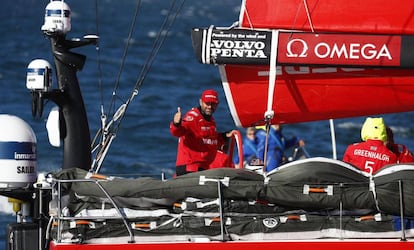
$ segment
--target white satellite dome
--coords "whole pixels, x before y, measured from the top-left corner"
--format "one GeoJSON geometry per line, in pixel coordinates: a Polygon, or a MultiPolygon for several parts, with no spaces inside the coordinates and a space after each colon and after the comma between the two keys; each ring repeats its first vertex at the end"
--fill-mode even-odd
{"type": "Polygon", "coordinates": [[[0,178],[0,189],[6,189],[23,188],[27,187],[35,182],[37,177],[37,157],[36,150],[37,142],[35,134],[31,127],[23,120],[16,116],[5,114],[0,114],[0,169],[1,173],[0,178]]]}

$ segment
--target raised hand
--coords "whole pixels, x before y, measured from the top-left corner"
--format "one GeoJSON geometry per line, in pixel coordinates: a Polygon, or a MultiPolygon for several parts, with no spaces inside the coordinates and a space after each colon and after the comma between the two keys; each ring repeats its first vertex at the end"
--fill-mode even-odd
{"type": "Polygon", "coordinates": [[[174,124],[179,124],[181,123],[182,115],[180,107],[177,107],[177,111],[174,116],[173,120],[174,124]]]}

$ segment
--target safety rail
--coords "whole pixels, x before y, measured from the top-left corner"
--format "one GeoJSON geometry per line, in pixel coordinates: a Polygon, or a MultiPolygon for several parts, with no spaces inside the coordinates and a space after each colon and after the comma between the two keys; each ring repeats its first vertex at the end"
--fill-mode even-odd
{"type": "MultiPolygon", "coordinates": [[[[131,226],[128,225],[127,217],[123,214],[118,206],[111,196],[100,183],[110,181],[102,175],[97,176],[93,175],[97,179],[80,179],[64,180],[54,179],[54,181],[57,185],[57,215],[53,218],[57,220],[57,242],[59,243],[62,241],[61,236],[62,230],[60,221],[71,221],[73,220],[91,223],[87,220],[117,219],[121,219],[127,230],[129,235],[130,241],[129,239],[128,243],[134,243],[135,241],[133,232],[131,226]],[[66,216],[62,215],[62,184],[69,183],[74,183],[77,182],[84,182],[95,183],[100,189],[116,210],[119,216],[81,216],[83,217],[66,216]]],[[[230,239],[230,236],[226,232],[224,222],[224,212],[223,203],[222,190],[224,186],[228,186],[228,178],[220,179],[209,179],[204,176],[200,176],[200,185],[203,185],[207,182],[217,182],[217,192],[219,203],[219,219],[221,231],[221,241],[226,241],[230,239]]],[[[52,223],[53,216],[50,221],[52,223]]]]}
{"type": "MultiPolygon", "coordinates": [[[[133,232],[127,221],[126,217],[121,211],[116,203],[111,196],[99,182],[105,182],[109,180],[104,179],[100,178],[98,179],[84,179],[62,180],[54,180],[57,184],[58,189],[57,214],[56,219],[57,217],[58,222],[57,227],[57,242],[61,242],[61,230],[62,232],[61,223],[58,221],[78,219],[80,218],[76,217],[62,216],[61,198],[62,190],[62,185],[63,183],[86,182],[95,183],[103,193],[113,206],[116,210],[119,216],[120,217],[109,216],[107,217],[103,216],[98,219],[107,219],[120,218],[125,226],[128,232],[130,240],[129,239],[128,243],[135,243],[133,232]]],[[[85,216],[87,217],[82,217],[83,220],[88,219],[96,219],[96,217],[90,216],[92,217],[85,216]]]]}
{"type": "MultiPolygon", "coordinates": [[[[229,147],[228,154],[231,160],[233,160],[234,151],[237,147],[237,151],[239,160],[239,168],[243,168],[243,164],[242,164],[244,160],[243,157],[243,143],[242,136],[240,132],[237,129],[231,138],[229,138],[229,147]]],[[[227,166],[225,167],[229,167],[231,166],[227,166]]]]}
{"type": "MultiPolygon", "coordinates": [[[[56,215],[51,218],[57,220],[57,233],[56,237],[57,242],[62,242],[62,223],[59,222],[77,220],[81,223],[91,220],[121,219],[129,235],[129,239],[128,243],[135,243],[135,238],[132,226],[128,223],[128,219],[101,183],[110,181],[109,179],[102,178],[98,179],[81,179],[65,180],[53,179],[55,189],[57,185],[57,210],[56,215]],[[80,217],[66,216],[62,213],[62,185],[68,183],[82,183],[80,182],[94,183],[102,192],[109,201],[119,216],[84,216],[80,217]]],[[[226,229],[225,218],[227,212],[223,206],[224,201],[223,194],[224,190],[230,185],[228,177],[222,178],[209,178],[206,176],[201,175],[199,185],[204,185],[208,182],[217,182],[218,211],[219,215],[217,222],[220,222],[221,241],[227,241],[232,239],[226,229]]],[[[313,184],[306,184],[300,183],[303,187],[303,194],[310,195],[320,195],[323,193],[328,196],[332,195],[334,189],[341,189],[354,184],[346,183],[335,183],[316,186],[313,184]]],[[[404,220],[411,218],[406,218],[404,212],[404,189],[403,180],[398,180],[398,195],[400,212],[399,216],[400,220],[401,233],[400,240],[405,241],[406,239],[406,232],[404,220]]],[[[343,214],[345,214],[342,204],[342,194],[339,206],[339,231],[342,233],[337,237],[343,240],[342,231],[344,230],[343,225],[343,214]]],[[[279,216],[281,221],[297,220],[306,221],[306,217],[299,215],[293,215],[279,216]]],[[[362,221],[377,219],[376,215],[361,215],[361,217],[356,219],[362,221]]],[[[353,183],[360,186],[362,183],[353,183]]]]}

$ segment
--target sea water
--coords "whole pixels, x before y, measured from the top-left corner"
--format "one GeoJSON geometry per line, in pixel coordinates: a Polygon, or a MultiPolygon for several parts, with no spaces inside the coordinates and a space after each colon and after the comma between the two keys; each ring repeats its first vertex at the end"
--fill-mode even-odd
{"type": "MultiPolygon", "coordinates": [[[[103,173],[128,175],[143,174],[160,175],[164,172],[168,178],[174,173],[177,139],[169,134],[169,123],[178,107],[185,111],[197,105],[200,93],[207,88],[215,88],[219,93],[221,101],[215,116],[219,130],[224,131],[234,129],[234,123],[227,107],[220,81],[218,70],[215,66],[199,64],[195,57],[191,43],[190,33],[192,27],[231,26],[238,18],[241,0],[215,0],[207,1],[187,0],[139,92],[129,108],[102,168],[103,173]]],[[[62,149],[50,146],[45,127],[45,121],[50,110],[55,105],[51,102],[46,102],[43,115],[40,119],[31,116],[31,96],[25,85],[27,65],[34,59],[41,58],[52,61],[49,40],[43,36],[40,28],[43,23],[44,8],[49,1],[31,0],[4,0],[0,11],[2,20],[0,26],[1,39],[0,60],[0,112],[18,116],[30,124],[37,136],[38,170],[42,172],[50,172],[59,169],[62,157],[62,149]]],[[[99,51],[102,71],[98,72],[97,61],[97,47],[89,46],[74,51],[87,55],[88,59],[84,67],[78,76],[88,114],[92,138],[100,126],[100,107],[107,111],[118,75],[123,53],[136,5],[136,1],[128,0],[97,0],[98,11],[99,51]],[[100,85],[99,74],[103,78],[100,85]]],[[[169,0],[143,0],[123,70],[119,78],[119,89],[115,89],[118,96],[115,109],[129,97],[136,83],[155,36],[169,7],[169,0]]],[[[296,135],[305,140],[307,150],[311,156],[333,157],[329,121],[285,125],[284,129],[285,135],[296,135]]],[[[67,38],[80,37],[87,34],[96,34],[95,1],[67,0],[72,12],[72,29],[67,38]]],[[[365,117],[334,120],[335,128],[337,156],[340,160],[347,145],[360,140],[360,129],[365,117]]],[[[384,115],[387,124],[393,128],[396,142],[405,144],[414,151],[414,112],[400,114],[384,115]]],[[[7,202],[7,198],[1,197],[0,203],[0,250],[5,247],[5,225],[15,220],[11,207],[7,202]]]]}

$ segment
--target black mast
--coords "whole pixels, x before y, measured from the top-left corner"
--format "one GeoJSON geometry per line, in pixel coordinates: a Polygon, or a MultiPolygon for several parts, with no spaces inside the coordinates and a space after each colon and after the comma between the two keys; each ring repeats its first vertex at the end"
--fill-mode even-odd
{"type": "Polygon", "coordinates": [[[96,40],[91,39],[87,40],[66,40],[64,35],[55,33],[50,37],[53,56],[55,65],[58,84],[59,89],[48,94],[46,92],[46,97],[54,101],[60,108],[61,119],[60,120],[60,127],[61,139],[63,139],[63,160],[62,169],[75,168],[73,167],[89,170],[91,166],[91,156],[90,133],[87,115],[76,72],[82,69],[87,56],[71,52],[70,49],[94,43],[96,40]]]}

